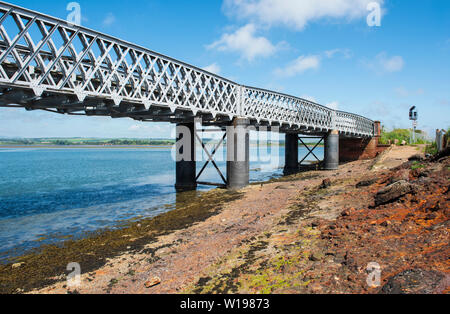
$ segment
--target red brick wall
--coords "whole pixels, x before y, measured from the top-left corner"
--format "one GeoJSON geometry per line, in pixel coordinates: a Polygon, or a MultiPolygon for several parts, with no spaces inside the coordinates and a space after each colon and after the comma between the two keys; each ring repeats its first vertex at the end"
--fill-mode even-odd
{"type": "Polygon", "coordinates": [[[347,138],[341,138],[339,147],[340,151],[340,161],[345,162],[359,160],[371,159],[376,157],[378,152],[378,138],[367,139],[347,138]]]}
{"type": "Polygon", "coordinates": [[[375,158],[390,146],[379,145],[379,138],[381,135],[381,122],[376,122],[375,130],[377,134],[376,133],[376,137],[370,139],[348,138],[340,138],[340,162],[346,162],[358,160],[366,160],[375,158]]]}

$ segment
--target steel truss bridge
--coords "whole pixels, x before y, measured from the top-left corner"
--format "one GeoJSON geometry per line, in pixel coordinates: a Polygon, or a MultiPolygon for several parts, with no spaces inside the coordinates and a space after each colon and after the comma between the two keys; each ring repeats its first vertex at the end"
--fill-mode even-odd
{"type": "Polygon", "coordinates": [[[196,67],[130,43],[83,27],[72,25],[65,21],[0,1],[0,107],[21,107],[30,110],[45,110],[62,114],[96,116],[109,116],[113,118],[131,118],[139,121],[180,123],[198,118],[212,125],[227,125],[236,117],[248,118],[254,127],[276,127],[283,133],[322,134],[335,130],[347,137],[374,137],[374,121],[355,114],[333,110],[307,100],[267,90],[240,85],[234,82],[196,67]]]}

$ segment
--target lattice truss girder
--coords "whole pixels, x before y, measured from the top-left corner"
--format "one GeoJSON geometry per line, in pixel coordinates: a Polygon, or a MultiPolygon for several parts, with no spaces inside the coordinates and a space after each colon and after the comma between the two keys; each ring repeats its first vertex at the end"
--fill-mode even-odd
{"type": "Polygon", "coordinates": [[[122,101],[141,105],[147,108],[156,104],[163,105],[173,109],[185,109],[194,112],[204,111],[209,113],[233,116],[237,115],[236,84],[196,68],[113,38],[78,27],[69,25],[65,22],[0,3],[0,83],[7,86],[30,87],[39,97],[44,91],[72,93],[81,101],[88,97],[111,99],[118,106],[122,101]]]}
{"type": "Polygon", "coordinates": [[[306,128],[324,130],[338,130],[342,133],[358,136],[373,136],[374,128],[374,122],[368,119],[358,115],[334,110],[303,99],[291,96],[260,89],[245,87],[244,94],[243,116],[254,119],[258,121],[276,122],[280,124],[285,124],[299,128],[306,128]]]}
{"type": "MultiPolygon", "coordinates": [[[[219,115],[231,119],[237,116],[247,117],[256,122],[266,122],[296,128],[304,128],[322,131],[336,129],[343,133],[358,136],[374,136],[374,121],[350,113],[338,112],[303,99],[264,90],[241,86],[226,79],[187,64],[115,38],[81,27],[69,24],[65,21],[0,2],[0,92],[21,91],[33,91],[35,98],[60,95],[79,100],[77,109],[82,110],[89,99],[89,106],[102,107],[105,103],[131,107],[126,111],[132,118],[136,111],[144,115],[152,107],[164,107],[173,112],[177,111],[207,114],[214,118],[219,115]]],[[[18,105],[28,106],[25,100],[18,105]]],[[[6,102],[4,97],[0,102],[6,102]]]]}

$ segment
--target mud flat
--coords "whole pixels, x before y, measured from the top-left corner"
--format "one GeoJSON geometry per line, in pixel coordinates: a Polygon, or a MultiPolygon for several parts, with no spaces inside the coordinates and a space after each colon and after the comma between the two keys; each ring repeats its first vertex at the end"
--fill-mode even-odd
{"type": "Polygon", "coordinates": [[[176,210],[147,221],[137,222],[124,229],[106,232],[78,241],[68,242],[61,248],[49,247],[37,254],[24,257],[20,264],[3,266],[0,270],[1,292],[64,293],[413,293],[445,293],[449,291],[449,191],[450,159],[426,160],[419,156],[407,160],[418,152],[415,148],[394,148],[376,161],[359,161],[343,165],[335,172],[312,171],[248,187],[236,193],[213,191],[201,194],[193,203],[189,194],[176,210]],[[81,286],[69,288],[65,280],[67,274],[66,267],[69,262],[79,262],[82,271],[81,286]],[[367,265],[377,263],[381,269],[380,285],[370,287],[367,282],[367,265]]]}

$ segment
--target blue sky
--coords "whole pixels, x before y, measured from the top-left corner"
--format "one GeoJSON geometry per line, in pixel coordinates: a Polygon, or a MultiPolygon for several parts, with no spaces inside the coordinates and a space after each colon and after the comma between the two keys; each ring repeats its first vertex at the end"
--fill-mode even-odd
{"type": "MultiPolygon", "coordinates": [[[[361,114],[375,120],[381,120],[387,128],[409,127],[408,110],[413,104],[419,108],[419,127],[428,131],[432,135],[435,129],[450,127],[450,0],[411,1],[397,0],[379,0],[382,10],[381,27],[369,27],[367,21],[369,0],[235,0],[213,1],[198,0],[96,1],[81,1],[82,25],[109,34],[217,73],[243,84],[275,90],[310,99],[331,107],[361,114]]],[[[42,112],[28,112],[24,110],[0,108],[0,136],[7,137],[170,137],[172,128],[167,124],[145,124],[126,119],[114,120],[107,118],[68,117],[42,112]]],[[[64,19],[70,13],[65,9],[69,1],[42,0],[38,1],[20,0],[12,3],[64,19]]]]}

